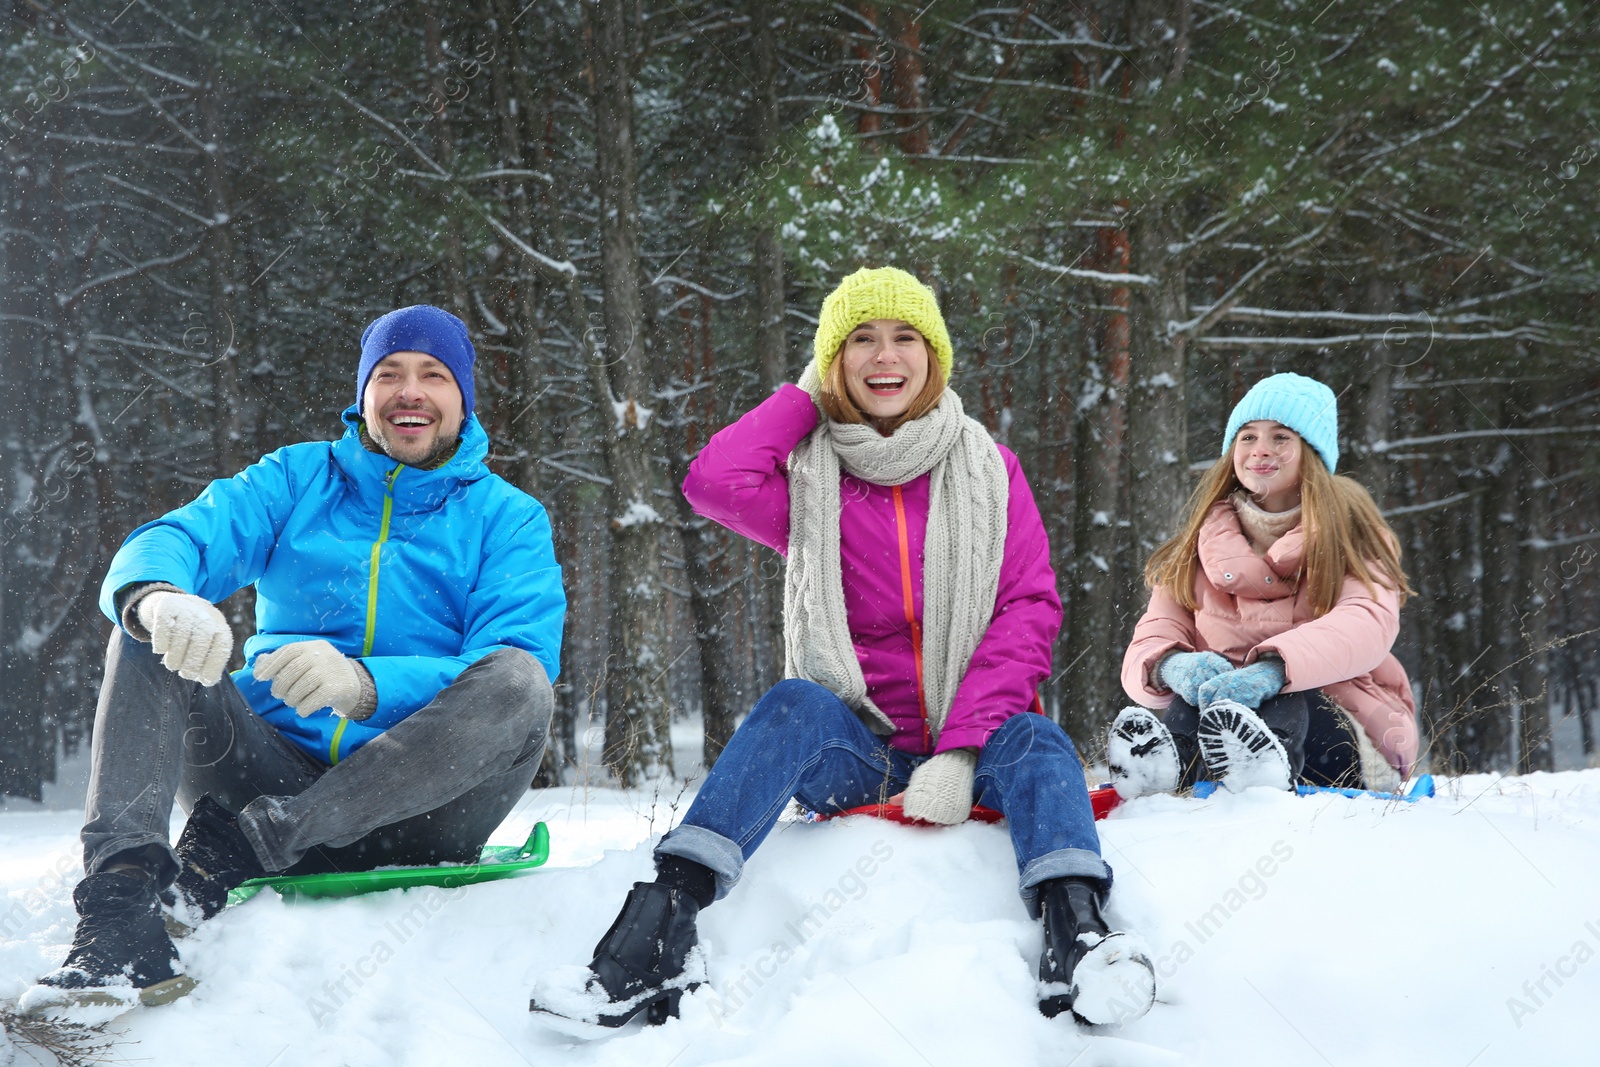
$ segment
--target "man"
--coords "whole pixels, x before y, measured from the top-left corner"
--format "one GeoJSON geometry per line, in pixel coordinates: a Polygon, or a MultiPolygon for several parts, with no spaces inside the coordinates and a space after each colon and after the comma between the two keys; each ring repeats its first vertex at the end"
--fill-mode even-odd
{"type": "Polygon", "coordinates": [[[566,603],[544,508],[484,467],[488,438],[474,414],[473,349],[459,318],[422,304],[382,315],[362,333],[356,405],[344,411],[342,439],[289,445],[129,536],[111,563],[99,604],[115,623],[95,723],[83,845],[85,877],[73,893],[80,920],[66,963],[25,993],[21,1006],[159,1004],[189,990],[163,915],[191,926],[220,912],[231,887],[262,874],[471,860],[530,784],[546,743],[566,603]],[[250,583],[256,586],[256,633],[244,644],[244,669],[225,677],[233,635],[215,604],[250,583]],[[174,798],[191,813],[175,849],[167,841],[174,798]]]}

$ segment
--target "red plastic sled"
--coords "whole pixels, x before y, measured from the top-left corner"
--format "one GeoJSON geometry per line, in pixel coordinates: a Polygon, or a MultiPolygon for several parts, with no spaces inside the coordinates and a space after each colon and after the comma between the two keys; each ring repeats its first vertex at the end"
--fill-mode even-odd
{"type": "MultiPolygon", "coordinates": [[[[812,821],[826,821],[834,818],[863,815],[879,818],[907,825],[933,825],[907,816],[899,802],[878,804],[868,804],[844,810],[833,814],[813,813],[812,821]]],[[[986,823],[1000,822],[1004,817],[1001,812],[979,805],[974,805],[968,820],[986,823]]]]}
{"type": "Polygon", "coordinates": [[[1089,794],[1095,820],[1101,820],[1122,803],[1122,799],[1111,784],[1106,784],[1089,790],[1089,794]]]}
{"type": "MultiPolygon", "coordinates": [[[[907,817],[900,802],[863,805],[832,814],[814,813],[812,817],[813,821],[826,821],[832,818],[861,815],[866,815],[908,825],[929,825],[924,822],[907,817]]],[[[1102,820],[1121,803],[1121,799],[1110,784],[1088,790],[1095,820],[1102,820]]],[[[1003,820],[1003,814],[993,809],[979,805],[974,805],[968,820],[986,823],[995,823],[1003,820]]]]}

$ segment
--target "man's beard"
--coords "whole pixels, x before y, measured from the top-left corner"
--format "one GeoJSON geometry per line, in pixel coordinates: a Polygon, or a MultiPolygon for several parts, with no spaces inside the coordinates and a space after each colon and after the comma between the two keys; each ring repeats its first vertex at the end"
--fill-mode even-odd
{"type": "Polygon", "coordinates": [[[396,453],[396,442],[391,439],[387,432],[387,425],[380,421],[378,427],[369,427],[369,434],[387,456],[406,465],[421,469],[431,469],[438,464],[458,447],[460,440],[460,432],[448,434],[441,432],[435,439],[433,443],[421,457],[410,459],[396,453]]]}

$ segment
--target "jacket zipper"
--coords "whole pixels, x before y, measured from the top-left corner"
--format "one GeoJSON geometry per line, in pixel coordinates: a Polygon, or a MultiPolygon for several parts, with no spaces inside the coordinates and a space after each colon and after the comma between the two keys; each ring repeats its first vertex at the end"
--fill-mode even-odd
{"type": "Polygon", "coordinates": [[[910,551],[908,529],[901,486],[892,486],[892,494],[895,508],[903,598],[904,613],[911,630],[919,710],[922,721],[923,749],[928,750],[931,746],[931,732],[925,696],[921,625],[914,607],[910,551]]]}
{"type": "MultiPolygon", "coordinates": [[[[362,651],[363,658],[371,654],[375,639],[376,617],[381,549],[388,539],[393,507],[392,489],[403,466],[398,464],[385,479],[384,501],[378,538],[372,545],[369,563],[369,583],[367,597],[365,630],[362,651]]],[[[332,736],[329,752],[331,766],[340,761],[339,746],[350,720],[341,717],[332,736]]]]}

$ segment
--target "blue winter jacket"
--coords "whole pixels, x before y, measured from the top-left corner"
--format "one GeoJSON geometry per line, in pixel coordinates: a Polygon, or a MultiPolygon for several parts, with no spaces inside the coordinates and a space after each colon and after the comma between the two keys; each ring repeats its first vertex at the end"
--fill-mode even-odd
{"type": "Polygon", "coordinates": [[[552,682],[557,676],[566,602],[548,518],[542,505],[486,468],[488,438],[475,416],[467,419],[456,455],[435,471],[412,468],[362,446],[359,410],[354,405],[342,414],[347,430],[339,441],[299,443],[277,450],[232,478],[214,481],[195,501],[133,531],[115,555],[101,589],[100,608],[117,623],[116,593],[131,584],[161,580],[217,603],[248,584],[256,584],[256,632],[244,645],[246,666],[232,676],[252,709],[307,752],[331,766],[429,702],[474,661],[501,648],[521,648],[538,659],[552,682]],[[251,674],[256,656],[295,641],[322,638],[367,667],[377,688],[378,709],[364,721],[345,720],[324,709],[302,719],[251,674]]]}

